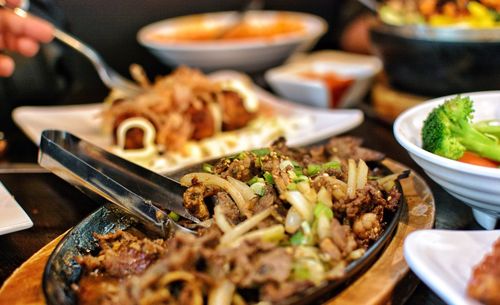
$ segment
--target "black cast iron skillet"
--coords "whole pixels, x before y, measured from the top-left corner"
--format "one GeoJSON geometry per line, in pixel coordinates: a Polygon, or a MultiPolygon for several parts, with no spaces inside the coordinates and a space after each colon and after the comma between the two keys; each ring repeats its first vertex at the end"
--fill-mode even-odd
{"type": "MultiPolygon", "coordinates": [[[[72,229],[59,243],[49,258],[43,274],[43,290],[47,304],[52,305],[64,305],[77,304],[77,297],[71,286],[78,283],[83,271],[80,265],[75,262],[74,257],[98,252],[98,244],[92,233],[105,234],[115,231],[135,228],[150,236],[155,233],[150,232],[126,212],[111,204],[106,204],[90,215],[72,229]]],[[[330,298],[340,290],[354,280],[374,263],[382,251],[390,242],[399,222],[402,211],[407,205],[402,195],[397,210],[392,213],[385,213],[386,228],[382,235],[374,244],[369,247],[364,256],[348,265],[344,277],[338,280],[327,282],[319,286],[312,287],[279,303],[281,305],[294,305],[307,304],[324,299],[330,298]]],[[[378,162],[368,162],[369,168],[378,168],[385,174],[389,174],[390,170],[378,162]]],[[[170,176],[175,179],[179,179],[183,174],[200,170],[200,166],[194,166],[186,170],[170,176]]],[[[402,194],[401,184],[397,183],[398,186],[402,194]]]]}

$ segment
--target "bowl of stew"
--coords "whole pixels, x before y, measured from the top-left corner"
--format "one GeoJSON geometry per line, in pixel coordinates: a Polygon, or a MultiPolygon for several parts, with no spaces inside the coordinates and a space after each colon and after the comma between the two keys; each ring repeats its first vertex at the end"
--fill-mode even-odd
{"type": "Polygon", "coordinates": [[[314,15],[296,12],[274,11],[248,11],[242,17],[236,12],[222,12],[191,15],[167,19],[143,27],[138,33],[137,38],[140,44],[145,47],[162,62],[171,66],[186,65],[208,71],[224,69],[234,69],[246,72],[259,72],[280,64],[297,51],[305,51],[313,47],[319,38],[326,32],[327,24],[322,18],[314,15]]]}

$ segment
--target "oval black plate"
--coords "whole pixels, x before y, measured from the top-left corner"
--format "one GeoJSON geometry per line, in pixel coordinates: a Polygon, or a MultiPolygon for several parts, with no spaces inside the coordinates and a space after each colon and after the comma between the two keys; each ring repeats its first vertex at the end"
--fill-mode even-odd
{"type": "MultiPolygon", "coordinates": [[[[141,231],[145,230],[139,223],[119,209],[111,205],[105,205],[90,215],[72,229],[58,244],[49,258],[44,271],[42,285],[47,304],[52,305],[63,305],[78,304],[76,295],[71,286],[78,283],[83,270],[73,257],[90,254],[98,250],[98,245],[92,233],[105,234],[121,229],[136,227],[141,231]]],[[[297,305],[306,304],[323,299],[328,299],[352,281],[375,262],[381,252],[390,242],[399,222],[400,216],[406,204],[402,195],[398,207],[394,213],[386,213],[385,219],[387,225],[383,234],[374,244],[369,247],[364,256],[348,265],[345,276],[341,279],[327,282],[319,286],[312,287],[279,303],[283,305],[297,305]]],[[[367,164],[372,168],[379,167],[383,172],[390,173],[388,169],[379,163],[372,163],[367,164]]],[[[176,174],[177,178],[186,171],[176,174]]],[[[401,193],[402,187],[398,184],[401,193]]]]}

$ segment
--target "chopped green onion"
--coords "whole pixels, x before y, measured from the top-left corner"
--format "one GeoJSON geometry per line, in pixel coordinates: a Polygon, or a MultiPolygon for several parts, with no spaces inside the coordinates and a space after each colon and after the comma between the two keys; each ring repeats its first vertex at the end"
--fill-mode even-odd
{"type": "Polygon", "coordinates": [[[178,214],[172,211],[168,214],[168,217],[172,219],[174,221],[178,221],[180,217],[178,214]]]}
{"type": "Polygon", "coordinates": [[[263,176],[266,183],[273,185],[275,184],[274,179],[271,173],[270,173],[266,171],[267,172],[264,172],[263,176]]]}
{"type": "Polygon", "coordinates": [[[294,183],[304,182],[308,182],[309,180],[309,178],[307,176],[303,175],[299,175],[294,179],[293,180],[294,183]]]}
{"type": "Polygon", "coordinates": [[[337,161],[332,161],[322,164],[321,168],[324,170],[331,169],[340,169],[340,163],[337,161]]]}
{"type": "Polygon", "coordinates": [[[300,167],[300,165],[297,161],[293,160],[290,160],[290,161],[294,167],[300,167]]]}
{"type": "Polygon", "coordinates": [[[297,176],[304,175],[303,170],[303,168],[301,167],[295,167],[294,170],[294,172],[297,176]]]}
{"type": "Polygon", "coordinates": [[[206,163],[205,162],[202,166],[202,170],[205,172],[209,173],[213,173],[213,165],[206,163]]]}
{"type": "Polygon", "coordinates": [[[293,267],[293,278],[297,280],[307,280],[311,277],[309,267],[303,264],[295,264],[293,267]]]}
{"type": "Polygon", "coordinates": [[[295,246],[302,245],[306,243],[306,238],[303,233],[302,231],[299,231],[292,235],[290,239],[290,243],[295,246]]]}
{"type": "Polygon", "coordinates": [[[318,202],[314,208],[314,211],[313,211],[315,218],[319,218],[322,215],[326,216],[329,220],[333,219],[333,211],[326,205],[324,203],[318,202]]]}
{"type": "Polygon", "coordinates": [[[267,155],[270,153],[270,149],[268,148],[262,148],[260,149],[256,149],[251,151],[251,152],[260,157],[267,155]]]}
{"type": "Polygon", "coordinates": [[[264,195],[266,190],[266,186],[264,182],[258,181],[260,182],[253,183],[250,187],[254,192],[256,194],[260,196],[262,196],[264,195]]]}
{"type": "Polygon", "coordinates": [[[297,186],[296,183],[290,183],[287,185],[287,189],[292,191],[297,190],[297,186]]]}
{"type": "Polygon", "coordinates": [[[319,174],[321,170],[321,166],[316,164],[309,164],[307,168],[307,175],[309,176],[313,176],[319,174]]]}
{"type": "Polygon", "coordinates": [[[251,185],[257,182],[264,182],[264,179],[257,176],[252,177],[249,181],[247,181],[248,186],[249,185],[251,185]]]}

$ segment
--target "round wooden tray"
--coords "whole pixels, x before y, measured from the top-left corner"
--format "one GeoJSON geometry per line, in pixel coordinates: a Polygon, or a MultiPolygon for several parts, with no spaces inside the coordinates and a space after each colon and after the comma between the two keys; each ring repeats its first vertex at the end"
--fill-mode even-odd
{"type": "MultiPolygon", "coordinates": [[[[413,172],[408,179],[401,180],[408,207],[403,210],[402,216],[394,237],[379,259],[360,277],[332,299],[326,302],[327,305],[341,305],[360,304],[373,305],[395,303],[396,287],[408,273],[409,269],[403,257],[403,243],[406,236],[416,230],[433,228],[435,216],[435,204],[431,191],[423,179],[413,172]]],[[[18,305],[44,305],[45,301],[41,285],[43,271],[48,258],[55,247],[64,235],[64,234],[55,239],[45,246],[19,267],[5,282],[0,291],[0,304],[18,305]]],[[[395,172],[407,169],[405,166],[392,160],[387,160],[383,163],[395,172]]],[[[412,280],[412,284],[404,289],[407,293],[411,293],[415,287],[416,282],[412,280]]],[[[408,297],[404,294],[401,298],[408,297]]]]}

